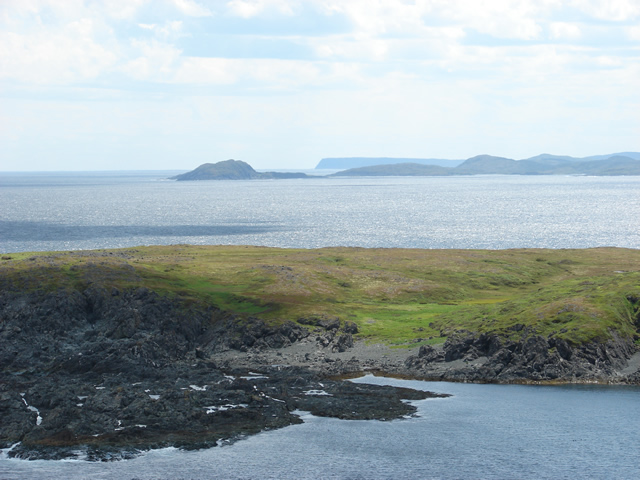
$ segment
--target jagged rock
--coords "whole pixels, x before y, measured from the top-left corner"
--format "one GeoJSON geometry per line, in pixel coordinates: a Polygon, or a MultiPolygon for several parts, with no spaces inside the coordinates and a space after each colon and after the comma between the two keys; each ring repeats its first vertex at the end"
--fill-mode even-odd
{"type": "Polygon", "coordinates": [[[354,343],[353,338],[351,334],[344,334],[339,336],[333,347],[333,351],[344,352],[353,347],[354,343]]]}
{"type": "Polygon", "coordinates": [[[340,328],[340,321],[339,317],[322,315],[320,316],[302,317],[297,320],[297,322],[303,325],[318,326],[325,330],[336,330],[340,328]]]}
{"type": "Polygon", "coordinates": [[[357,324],[353,322],[349,321],[345,321],[344,328],[343,326],[343,331],[348,334],[356,334],[359,332],[357,324]]]}
{"type": "Polygon", "coordinates": [[[419,350],[418,355],[421,360],[425,362],[444,361],[444,356],[443,352],[437,350],[433,347],[429,345],[422,345],[419,350]]]}
{"type": "Polygon", "coordinates": [[[464,337],[452,336],[447,339],[444,346],[445,356],[445,361],[449,362],[463,358],[475,344],[476,338],[470,334],[464,337]]]}
{"type": "MultiPolygon", "coordinates": [[[[207,306],[188,306],[145,289],[115,291],[95,285],[80,292],[0,292],[0,416],[0,449],[22,442],[8,454],[25,458],[67,458],[83,450],[91,460],[128,459],[142,450],[172,445],[183,448],[208,448],[225,439],[300,422],[294,411],[301,408],[343,418],[396,418],[416,410],[401,398],[425,398],[423,393],[411,393],[387,387],[364,386],[321,378],[320,373],[340,373],[358,366],[357,362],[340,362],[327,357],[316,373],[307,368],[272,367],[258,352],[282,348],[309,337],[309,329],[289,321],[275,327],[255,318],[241,319],[207,306]],[[252,361],[264,375],[252,375],[246,370],[234,371],[231,363],[224,368],[208,360],[213,353],[231,349],[252,361]],[[312,395],[323,390],[327,395],[312,395]]],[[[323,318],[318,323],[331,347],[340,353],[354,345],[351,333],[338,334],[339,318],[323,318]]]]}
{"type": "Polygon", "coordinates": [[[570,346],[563,338],[552,337],[548,339],[538,335],[527,335],[527,329],[523,327],[514,329],[523,333],[523,338],[517,342],[494,335],[464,333],[449,337],[440,351],[430,346],[422,346],[417,355],[408,357],[405,363],[409,373],[427,378],[434,378],[446,380],[511,382],[560,380],[571,381],[578,379],[607,381],[611,379],[618,379],[616,372],[622,369],[636,350],[635,346],[627,341],[623,341],[615,337],[605,343],[592,343],[580,346],[570,346]],[[466,363],[461,366],[455,362],[462,361],[466,363]]]}

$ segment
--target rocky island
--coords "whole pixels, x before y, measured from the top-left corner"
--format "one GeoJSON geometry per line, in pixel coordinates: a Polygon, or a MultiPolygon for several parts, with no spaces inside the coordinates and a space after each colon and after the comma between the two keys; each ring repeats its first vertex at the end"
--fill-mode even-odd
{"type": "Polygon", "coordinates": [[[172,446],[189,449],[210,447],[256,432],[300,422],[296,410],[347,419],[395,419],[411,414],[416,408],[407,402],[434,395],[413,390],[350,383],[343,377],[370,372],[435,380],[513,383],[543,383],[588,382],[640,384],[640,251],[612,248],[577,250],[506,250],[502,251],[333,248],[305,250],[252,247],[204,247],[179,245],[116,250],[9,254],[0,259],[0,445],[11,456],[26,458],[64,458],[82,455],[95,460],[126,459],[145,449],[172,446]]]}
{"type": "Polygon", "coordinates": [[[245,162],[231,159],[215,163],[206,163],[189,172],[172,177],[172,179],[179,181],[210,180],[242,180],[265,179],[309,178],[309,176],[303,173],[289,172],[258,172],[245,162]]]}

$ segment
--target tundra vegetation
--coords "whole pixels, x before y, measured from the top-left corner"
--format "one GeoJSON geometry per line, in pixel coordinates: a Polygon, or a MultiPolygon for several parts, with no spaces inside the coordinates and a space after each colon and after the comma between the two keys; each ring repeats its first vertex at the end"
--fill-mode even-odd
{"type": "Polygon", "coordinates": [[[448,336],[463,332],[495,334],[505,338],[516,338],[524,328],[531,334],[562,339],[575,346],[591,342],[603,342],[613,337],[633,340],[639,345],[640,313],[640,251],[616,248],[601,248],[574,250],[524,249],[495,251],[483,250],[362,249],[358,248],[285,249],[247,246],[197,246],[175,245],[106,250],[7,254],[0,261],[0,287],[11,290],[32,291],[84,290],[92,285],[123,290],[144,287],[192,306],[213,305],[241,317],[256,317],[275,325],[291,320],[303,323],[310,318],[335,317],[358,324],[357,338],[374,343],[383,343],[399,348],[444,342],[448,336]]]}

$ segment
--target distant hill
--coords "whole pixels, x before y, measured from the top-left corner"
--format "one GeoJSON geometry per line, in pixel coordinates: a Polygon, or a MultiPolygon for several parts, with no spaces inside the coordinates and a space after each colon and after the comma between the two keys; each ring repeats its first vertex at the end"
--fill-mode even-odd
{"type": "MultiPolygon", "coordinates": [[[[454,168],[466,163],[467,174],[475,174],[474,170],[478,168],[484,169],[491,167],[504,169],[491,173],[514,174],[521,174],[540,173],[551,174],[550,169],[541,168],[542,165],[553,167],[563,165],[568,163],[605,160],[615,157],[625,157],[640,161],[640,152],[622,152],[602,155],[597,155],[580,158],[560,155],[542,154],[522,160],[507,159],[502,157],[491,157],[487,155],[480,155],[467,160],[453,160],[429,158],[425,159],[413,158],[371,157],[345,157],[323,158],[315,168],[320,169],[336,169],[343,170],[374,166],[404,164],[434,165],[450,168],[454,168]]],[[[362,170],[361,172],[370,176],[369,170],[362,170]]],[[[476,173],[488,173],[485,171],[476,173]]]]}
{"type": "Polygon", "coordinates": [[[593,175],[640,175],[640,160],[624,156],[615,156],[602,160],[592,160],[581,162],[575,164],[575,173],[593,175]]]}
{"type": "Polygon", "coordinates": [[[401,164],[381,165],[369,166],[350,169],[335,173],[329,176],[434,176],[451,175],[451,168],[434,165],[428,165],[413,163],[399,163],[401,164]]]}
{"type": "Polygon", "coordinates": [[[599,176],[610,175],[640,175],[640,160],[625,156],[618,155],[599,160],[592,159],[586,160],[568,159],[564,157],[544,155],[524,160],[517,160],[487,155],[480,155],[471,158],[452,168],[411,163],[379,165],[348,169],[334,174],[331,176],[431,176],[454,175],[503,174],[534,175],[595,175],[599,176]]]}
{"type": "Polygon", "coordinates": [[[596,155],[582,158],[577,160],[589,161],[598,160],[605,160],[610,158],[619,156],[631,158],[636,160],[640,160],[640,152],[620,152],[618,153],[609,154],[601,155],[596,155]]]}
{"type": "Polygon", "coordinates": [[[523,165],[519,162],[515,160],[506,158],[487,155],[479,155],[468,159],[450,173],[468,175],[493,173],[516,174],[523,173],[527,166],[523,165]]]}
{"type": "MultiPolygon", "coordinates": [[[[522,160],[518,160],[488,155],[479,155],[468,159],[453,167],[412,162],[370,165],[347,169],[328,176],[435,176],[488,174],[549,175],[640,175],[640,153],[631,152],[627,155],[595,156],[582,159],[544,154],[522,160]]],[[[171,178],[180,181],[213,180],[283,179],[292,178],[320,178],[297,172],[258,172],[245,162],[236,160],[227,160],[216,163],[206,163],[189,172],[171,178]]]]}
{"type": "Polygon", "coordinates": [[[403,164],[409,163],[413,164],[436,165],[446,167],[454,167],[462,163],[465,160],[452,160],[428,158],[430,159],[410,158],[374,157],[341,157],[339,158],[323,158],[315,168],[318,169],[346,169],[380,165],[403,164]]]}
{"type": "Polygon", "coordinates": [[[273,172],[257,172],[247,163],[242,161],[230,159],[225,161],[203,164],[191,171],[171,178],[180,181],[213,180],[236,180],[259,179],[275,179],[298,178],[309,178],[309,176],[303,173],[273,172]]]}

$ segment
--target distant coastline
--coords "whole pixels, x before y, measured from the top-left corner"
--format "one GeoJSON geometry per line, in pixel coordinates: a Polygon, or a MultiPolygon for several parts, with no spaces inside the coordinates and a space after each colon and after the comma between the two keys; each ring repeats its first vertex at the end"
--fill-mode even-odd
{"type": "MultiPolygon", "coordinates": [[[[390,157],[331,157],[324,158],[317,164],[316,169],[329,169],[340,170],[381,165],[388,165],[404,163],[409,163],[427,165],[435,165],[445,167],[457,167],[469,159],[412,158],[390,157]]],[[[631,158],[636,160],[640,160],[640,152],[620,152],[616,153],[583,157],[574,157],[563,155],[541,154],[533,157],[517,160],[511,159],[515,161],[531,161],[535,162],[544,161],[564,161],[575,162],[605,160],[615,156],[622,156],[631,158]]]]}
{"type": "Polygon", "coordinates": [[[598,176],[621,175],[640,175],[640,154],[629,153],[627,157],[621,154],[613,154],[609,157],[594,159],[577,159],[546,155],[540,155],[531,159],[517,160],[487,155],[481,155],[469,158],[456,167],[413,163],[387,164],[353,168],[337,172],[332,176],[435,176],[499,174],[506,175],[593,175],[598,176]]]}
{"type": "Polygon", "coordinates": [[[351,158],[324,158],[315,169],[333,169],[338,171],[328,175],[310,175],[300,172],[258,172],[246,162],[231,159],[215,163],[205,163],[193,170],[170,178],[179,181],[216,180],[284,179],[299,178],[314,178],[344,176],[444,176],[467,175],[575,175],[607,176],[640,175],[640,152],[623,152],[580,158],[543,154],[523,160],[518,160],[488,155],[478,155],[465,160],[421,159],[395,158],[382,157],[378,158],[355,157],[351,158]]]}

